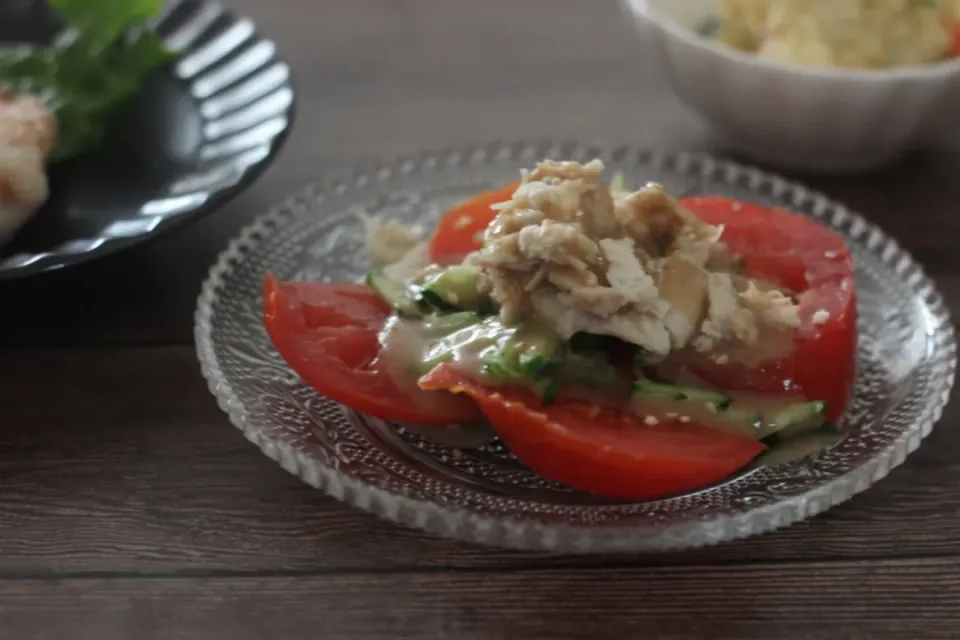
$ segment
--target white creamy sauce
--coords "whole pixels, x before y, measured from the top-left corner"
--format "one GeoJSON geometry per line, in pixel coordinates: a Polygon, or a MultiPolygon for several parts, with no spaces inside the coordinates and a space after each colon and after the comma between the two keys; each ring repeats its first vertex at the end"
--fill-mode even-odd
{"type": "Polygon", "coordinates": [[[379,335],[381,350],[378,356],[378,364],[398,389],[424,410],[435,410],[447,407],[455,408],[469,402],[468,399],[443,392],[425,392],[418,386],[417,381],[421,374],[421,364],[430,342],[423,334],[423,330],[419,323],[392,316],[385,324],[379,335]]]}
{"type": "Polygon", "coordinates": [[[385,324],[379,335],[381,349],[378,359],[378,364],[399,390],[407,395],[415,404],[425,409],[461,405],[470,400],[444,392],[424,392],[417,384],[418,379],[440,363],[446,362],[471,379],[478,380],[481,376],[484,357],[500,349],[503,343],[515,335],[516,329],[503,327],[495,317],[454,331],[443,327],[443,323],[451,317],[435,319],[436,325],[429,318],[425,321],[405,319],[392,315],[385,324]]]}

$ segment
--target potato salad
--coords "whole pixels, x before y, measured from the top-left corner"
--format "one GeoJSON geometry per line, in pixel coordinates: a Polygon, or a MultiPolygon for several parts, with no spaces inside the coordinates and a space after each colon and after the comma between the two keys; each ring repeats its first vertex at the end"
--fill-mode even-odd
{"type": "Polygon", "coordinates": [[[722,43],[739,50],[752,53],[763,59],[801,66],[881,69],[934,63],[958,53],[957,23],[960,4],[955,0],[719,0],[720,19],[709,31],[722,43]]]}

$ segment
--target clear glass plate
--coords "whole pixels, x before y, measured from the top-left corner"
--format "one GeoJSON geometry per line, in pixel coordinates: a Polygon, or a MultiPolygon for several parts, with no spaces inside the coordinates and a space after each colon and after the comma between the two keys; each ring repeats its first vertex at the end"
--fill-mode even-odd
{"type": "Polygon", "coordinates": [[[233,241],[212,270],[199,299],[196,320],[197,354],[212,391],[236,427],[285,469],[332,496],[396,522],[448,536],[490,544],[565,552],[612,552],[671,549],[715,543],[771,530],[819,513],[861,491],[883,477],[915,450],[940,416],[954,381],[956,347],[952,326],[940,296],[920,268],[894,241],[856,214],[803,187],[750,168],[702,156],[662,153],[634,148],[600,149],[574,143],[501,145],[431,153],[357,171],[350,179],[310,188],[263,216],[233,241]],[[455,449],[424,438],[407,429],[358,414],[327,399],[302,383],[271,346],[261,321],[261,282],[267,270],[286,280],[356,281],[367,271],[360,214],[379,214],[430,227],[444,209],[473,193],[517,179],[519,170],[544,157],[579,160],[601,157],[610,170],[624,172],[630,185],[656,180],[679,195],[720,194],[806,213],[844,234],[854,254],[860,319],[859,370],[853,403],[842,422],[843,439],[831,448],[799,461],[753,468],[726,482],[687,495],[650,502],[612,502],[551,483],[526,470],[496,441],[480,448],[455,449]]]}

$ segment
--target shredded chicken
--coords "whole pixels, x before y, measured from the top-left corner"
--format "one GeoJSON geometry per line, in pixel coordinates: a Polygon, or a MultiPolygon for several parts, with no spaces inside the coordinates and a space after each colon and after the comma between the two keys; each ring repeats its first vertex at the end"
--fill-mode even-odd
{"type": "Polygon", "coordinates": [[[420,234],[418,229],[407,226],[395,220],[383,220],[377,216],[367,216],[363,218],[365,230],[366,247],[372,264],[376,266],[383,266],[397,263],[414,248],[420,243],[420,234]]]}
{"type": "Polygon", "coordinates": [[[406,282],[422,280],[441,268],[435,265],[431,265],[428,254],[428,245],[424,241],[413,246],[398,260],[384,267],[383,270],[386,275],[396,282],[406,282]]]}
{"type": "MultiPolygon", "coordinates": [[[[497,214],[482,235],[482,248],[466,256],[462,264],[478,268],[478,289],[498,305],[501,320],[507,325],[534,318],[568,339],[577,332],[610,335],[642,348],[653,361],[672,352],[690,347],[727,359],[747,349],[757,351],[757,344],[800,325],[796,303],[780,290],[735,274],[738,261],[720,241],[724,228],[708,224],[680,205],[661,185],[649,184],[633,192],[600,184],[603,163],[597,159],[585,164],[547,160],[526,172],[510,200],[491,206],[497,214]]],[[[429,263],[418,233],[394,221],[367,221],[367,241],[373,263],[390,265],[384,270],[394,279],[417,285],[442,268],[429,263]]]]}
{"type": "Polygon", "coordinates": [[[709,273],[707,280],[707,287],[709,306],[708,316],[701,325],[703,336],[696,346],[701,350],[708,350],[713,347],[713,341],[735,339],[747,344],[755,344],[759,334],[759,327],[756,316],[749,310],[739,306],[738,292],[729,273],[709,273]]]}
{"type": "Polygon", "coordinates": [[[49,190],[46,172],[46,161],[53,147],[57,134],[56,122],[52,113],[40,100],[32,97],[18,97],[9,91],[0,89],[0,242],[7,240],[31,217],[48,198],[49,190]]]}
{"type": "Polygon", "coordinates": [[[686,345],[700,326],[706,312],[707,304],[706,292],[708,284],[708,273],[694,261],[681,254],[676,253],[664,258],[660,270],[659,295],[671,307],[665,319],[665,325],[671,336],[674,345],[686,345]]]}
{"type": "Polygon", "coordinates": [[[800,326],[800,320],[797,307],[791,299],[778,290],[772,290],[764,291],[758,288],[754,282],[749,282],[745,291],[739,295],[740,300],[744,306],[754,312],[761,321],[777,329],[790,329],[800,326]]]}
{"type": "Polygon", "coordinates": [[[603,239],[598,242],[606,259],[607,265],[606,275],[611,289],[621,295],[626,300],[633,303],[648,305],[654,303],[659,296],[656,284],[637,255],[634,242],[630,237],[618,239],[603,239]]]}
{"type": "Polygon", "coordinates": [[[750,282],[742,292],[731,274],[714,265],[716,256],[726,253],[720,244],[723,228],[708,224],[684,208],[659,185],[650,184],[634,192],[613,192],[600,182],[603,163],[596,159],[588,163],[545,161],[523,174],[523,181],[510,200],[492,207],[498,213],[484,235],[484,248],[473,257],[505,323],[515,323],[531,312],[567,338],[580,331],[614,336],[639,346],[658,358],[690,344],[704,352],[727,342],[751,346],[761,338],[763,325],[778,331],[795,327],[799,323],[795,302],[776,289],[761,289],[750,282]]]}
{"type": "Polygon", "coordinates": [[[517,232],[517,248],[522,258],[535,263],[540,261],[570,266],[583,272],[599,262],[602,254],[598,244],[584,234],[580,226],[574,223],[557,223],[548,219],[537,225],[530,225],[517,232]]]}

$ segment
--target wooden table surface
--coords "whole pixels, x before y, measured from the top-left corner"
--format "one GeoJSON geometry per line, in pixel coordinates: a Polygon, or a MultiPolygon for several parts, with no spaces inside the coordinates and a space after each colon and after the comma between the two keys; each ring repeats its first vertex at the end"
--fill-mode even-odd
{"type": "MultiPolygon", "coordinates": [[[[206,220],[121,255],[51,276],[0,286],[0,638],[180,639],[315,638],[590,639],[603,637],[712,638],[960,638],[960,411],[953,402],[937,430],[906,463],[874,488],[824,515],[780,532],[710,549],[659,556],[604,558],[555,557],[475,547],[400,528],[342,505],[287,474],[248,443],[219,410],[200,375],[192,343],[192,312],[202,278],[229,237],[256,214],[310,181],[367,157],[473,142],[549,136],[639,142],[670,148],[713,149],[705,128],[679,105],[647,63],[639,40],[612,0],[234,0],[235,8],[255,18],[295,67],[299,87],[299,122],[280,160],[245,195],[206,220]]],[[[960,153],[945,151],[912,158],[872,176],[803,179],[882,224],[926,265],[956,313],[960,304],[960,258],[952,253],[960,239],[960,153]]]]}

